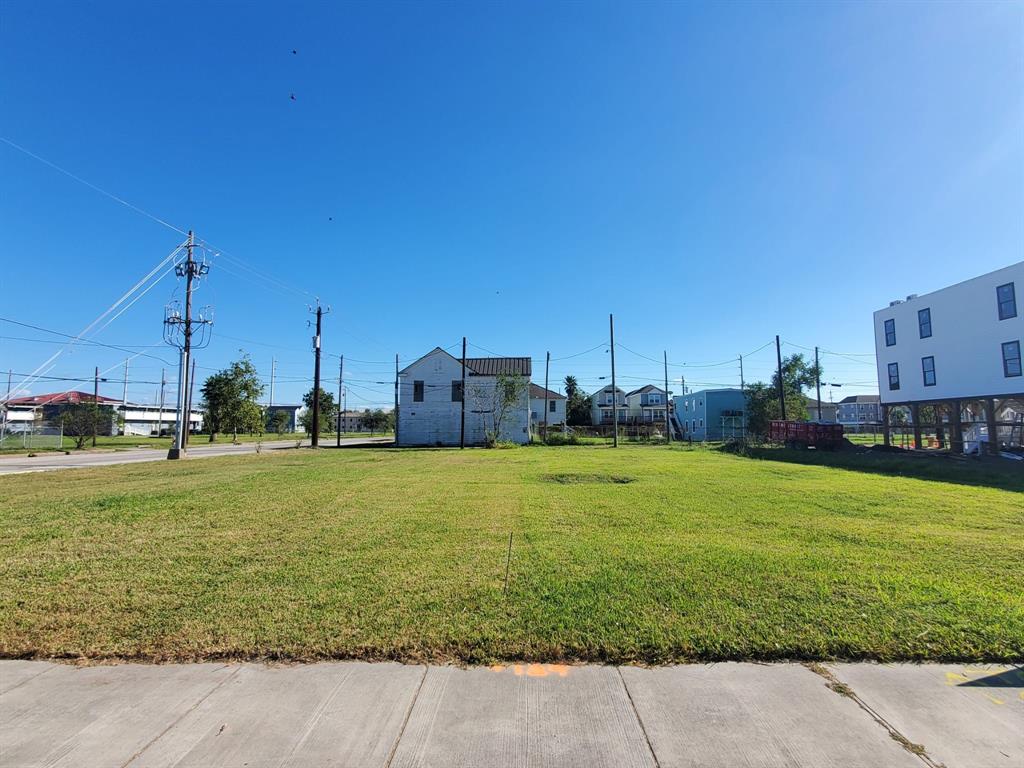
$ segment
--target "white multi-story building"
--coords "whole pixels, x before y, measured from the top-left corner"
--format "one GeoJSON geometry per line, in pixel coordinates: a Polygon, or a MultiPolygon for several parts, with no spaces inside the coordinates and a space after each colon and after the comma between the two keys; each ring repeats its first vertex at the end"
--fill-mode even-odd
{"type": "MultiPolygon", "coordinates": [[[[438,347],[399,372],[399,407],[397,421],[396,444],[406,446],[451,446],[460,444],[463,410],[462,361],[438,347]]],[[[465,444],[470,445],[485,445],[488,432],[494,432],[495,420],[501,416],[499,439],[522,444],[528,443],[530,419],[529,387],[524,385],[518,402],[502,415],[495,409],[495,391],[499,376],[520,376],[528,385],[531,372],[531,359],[527,357],[505,358],[490,357],[486,358],[465,358],[465,444]]]]}
{"type": "MultiPolygon", "coordinates": [[[[1024,261],[925,295],[911,295],[873,313],[879,389],[883,414],[893,405],[907,405],[914,413],[921,404],[936,405],[940,416],[937,426],[941,433],[945,421],[957,434],[962,424],[977,425],[979,441],[987,441],[992,430],[999,430],[1000,443],[1013,438],[1005,414],[1019,410],[1024,394],[1022,351],[1024,343],[1024,261]]],[[[959,442],[959,434],[953,435],[953,443],[959,442]]]]}

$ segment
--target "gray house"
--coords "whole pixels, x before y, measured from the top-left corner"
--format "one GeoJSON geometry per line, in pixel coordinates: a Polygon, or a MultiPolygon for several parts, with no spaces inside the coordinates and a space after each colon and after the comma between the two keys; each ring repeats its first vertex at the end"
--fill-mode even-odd
{"type": "Polygon", "coordinates": [[[746,426],[745,397],[741,389],[729,388],[708,389],[673,397],[674,414],[685,438],[697,441],[717,441],[743,436],[746,426]]]}

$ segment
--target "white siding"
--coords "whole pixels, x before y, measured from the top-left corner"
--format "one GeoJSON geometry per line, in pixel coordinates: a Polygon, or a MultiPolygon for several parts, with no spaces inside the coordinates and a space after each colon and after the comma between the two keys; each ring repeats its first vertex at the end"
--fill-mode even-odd
{"type": "MultiPolygon", "coordinates": [[[[555,410],[547,413],[547,420],[549,425],[560,424],[564,424],[566,417],[566,400],[552,398],[547,401],[549,409],[551,402],[555,403],[555,410]]],[[[533,398],[530,402],[531,417],[535,412],[536,414],[534,421],[538,424],[544,424],[545,402],[544,398],[533,398]]]]}
{"type": "MultiPolygon", "coordinates": [[[[462,402],[452,400],[452,382],[461,380],[462,370],[460,361],[442,351],[436,350],[405,369],[400,375],[400,402],[397,444],[407,446],[459,445],[460,440],[462,402]],[[424,382],[423,402],[414,402],[414,383],[418,380],[424,382]]],[[[466,375],[466,444],[479,445],[484,443],[491,416],[488,412],[496,381],[495,377],[466,375]]],[[[502,439],[520,443],[529,442],[529,401],[527,388],[518,406],[509,413],[502,428],[502,439]]]]}
{"type": "Polygon", "coordinates": [[[1024,261],[1006,268],[874,312],[875,343],[880,396],[883,404],[1024,393],[1024,377],[1004,377],[1001,343],[1019,340],[1024,346],[1024,261]],[[999,321],[996,287],[1011,282],[1016,285],[1017,317],[999,321]],[[935,386],[923,386],[922,357],[935,357],[935,386]],[[932,336],[921,340],[919,332],[918,310],[930,308],[932,336]],[[900,387],[897,391],[889,388],[888,363],[898,363],[900,387]],[[886,346],[885,320],[895,320],[896,344],[886,346]]]}

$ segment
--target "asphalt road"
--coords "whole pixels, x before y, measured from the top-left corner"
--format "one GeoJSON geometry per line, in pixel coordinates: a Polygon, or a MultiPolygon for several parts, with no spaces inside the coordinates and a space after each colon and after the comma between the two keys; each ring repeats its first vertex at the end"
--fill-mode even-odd
{"type": "Polygon", "coordinates": [[[564,768],[919,768],[1019,768],[1024,759],[1024,671],[1007,666],[832,664],[811,668],[797,664],[743,664],[687,665],[657,668],[517,664],[470,668],[350,662],[286,665],[223,663],[172,665],[119,664],[78,667],[41,661],[0,661],[0,760],[7,767],[173,768],[341,766],[391,768],[459,768],[545,766],[564,768]]]}
{"type": "MultiPolygon", "coordinates": [[[[73,452],[69,455],[54,452],[41,453],[35,457],[17,456],[0,457],[0,475],[51,471],[63,469],[85,468],[121,464],[160,461],[166,459],[166,449],[141,448],[115,451],[73,452]]],[[[188,460],[210,457],[249,454],[257,452],[254,442],[236,445],[229,444],[215,445],[192,445],[188,450],[188,460]]],[[[388,443],[392,441],[391,437],[347,438],[342,441],[343,448],[371,444],[388,443]]],[[[292,449],[296,446],[294,441],[267,441],[262,444],[262,451],[292,449]]],[[[334,447],[334,440],[323,439],[322,445],[334,447]]],[[[308,446],[310,441],[304,440],[303,445],[308,446]]]]}

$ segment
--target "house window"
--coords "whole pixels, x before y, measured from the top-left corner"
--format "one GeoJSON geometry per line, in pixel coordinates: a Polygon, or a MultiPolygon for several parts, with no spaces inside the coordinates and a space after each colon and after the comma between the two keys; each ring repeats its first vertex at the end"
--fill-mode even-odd
{"type": "Polygon", "coordinates": [[[930,312],[930,308],[926,308],[918,311],[919,333],[921,339],[932,337],[932,330],[930,312]]]}
{"type": "Polygon", "coordinates": [[[889,390],[900,390],[898,363],[888,363],[889,390]]]}
{"type": "Polygon", "coordinates": [[[550,400],[549,403],[549,412],[551,413],[555,413],[556,411],[556,401],[554,400],[550,400]]]}
{"type": "Polygon", "coordinates": [[[887,319],[884,324],[886,346],[894,346],[896,342],[895,323],[894,319],[887,319]]]}
{"type": "Polygon", "coordinates": [[[1004,377],[1016,377],[1022,375],[1021,344],[1019,340],[1002,343],[1002,350],[1004,377]]]}
{"type": "Polygon", "coordinates": [[[451,384],[451,402],[462,402],[463,398],[462,380],[453,380],[451,384]]]}
{"type": "Polygon", "coordinates": [[[413,393],[413,402],[424,402],[424,381],[420,380],[414,380],[413,384],[414,388],[413,393]]]}
{"type": "Polygon", "coordinates": [[[1013,318],[1017,316],[1017,311],[1015,295],[1015,286],[1012,282],[997,287],[997,296],[999,320],[1003,320],[1013,318]]]}
{"type": "Polygon", "coordinates": [[[934,356],[922,357],[923,384],[927,387],[930,386],[935,386],[936,382],[934,356]]]}
{"type": "Polygon", "coordinates": [[[703,419],[700,419],[699,422],[700,427],[703,428],[703,419]]]}
{"type": "Polygon", "coordinates": [[[661,400],[660,399],[660,394],[649,394],[649,404],[660,404],[661,400]]]}

